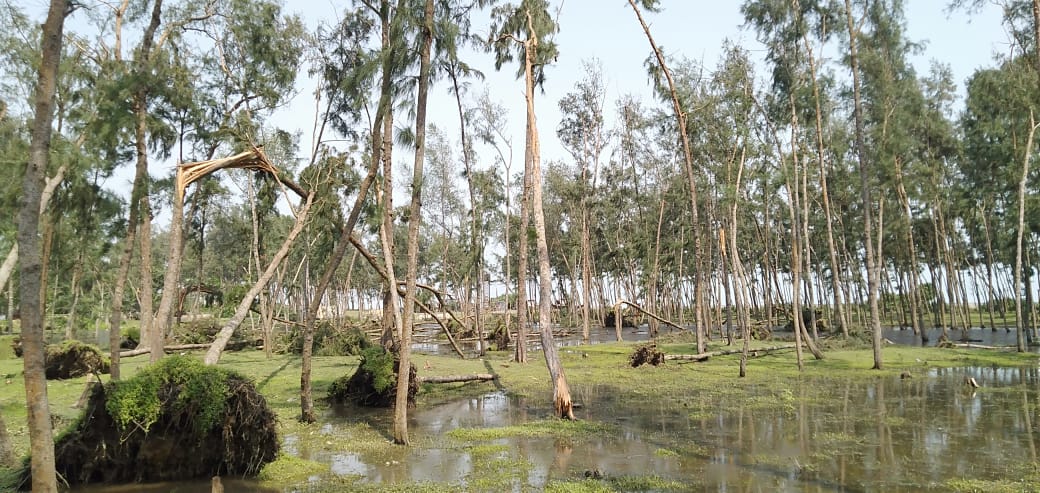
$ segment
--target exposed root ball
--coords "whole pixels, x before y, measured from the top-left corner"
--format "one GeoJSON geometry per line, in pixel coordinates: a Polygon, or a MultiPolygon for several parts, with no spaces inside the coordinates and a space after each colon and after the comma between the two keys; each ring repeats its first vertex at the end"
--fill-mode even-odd
{"type": "Polygon", "coordinates": [[[636,350],[630,357],[631,367],[638,367],[647,363],[656,366],[661,364],[665,361],[665,357],[664,353],[658,350],[656,345],[652,344],[638,346],[636,350]]]}
{"type": "MultiPolygon", "coordinates": [[[[255,475],[267,463],[275,459],[279,446],[276,430],[276,417],[250,380],[230,371],[204,365],[193,358],[172,356],[166,358],[131,379],[97,387],[91,396],[81,417],[55,444],[56,468],[59,475],[71,484],[148,482],[208,478],[218,475],[243,477],[255,475]]],[[[31,485],[28,460],[22,474],[22,488],[31,485]]]]}
{"type": "Polygon", "coordinates": [[[97,372],[107,374],[109,370],[109,359],[95,346],[72,340],[61,344],[47,345],[45,359],[45,375],[47,379],[70,379],[97,372]]]}
{"type": "MultiPolygon", "coordinates": [[[[388,353],[379,346],[363,351],[361,362],[354,374],[341,377],[332,383],[328,392],[329,399],[335,402],[344,403],[348,402],[367,407],[391,407],[395,404],[397,375],[399,368],[399,361],[392,353],[388,353]]],[[[408,398],[409,404],[414,404],[419,385],[415,366],[410,364],[408,398]]]]}

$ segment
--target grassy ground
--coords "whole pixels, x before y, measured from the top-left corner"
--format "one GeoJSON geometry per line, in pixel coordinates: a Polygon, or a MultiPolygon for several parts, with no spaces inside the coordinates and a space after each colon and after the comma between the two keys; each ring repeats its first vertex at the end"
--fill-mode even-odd
{"type": "MultiPolygon", "coordinates": [[[[781,395],[801,378],[836,377],[870,378],[920,372],[937,367],[1037,365],[1037,355],[997,351],[898,347],[884,348],[884,370],[866,372],[873,364],[870,348],[854,342],[829,344],[823,360],[814,360],[805,352],[805,369],[799,372],[791,349],[750,359],[748,376],[742,380],[737,374],[738,355],[716,357],[701,363],[668,362],[660,367],[631,368],[627,361],[636,344],[618,343],[561,348],[561,357],[571,386],[623,383],[618,399],[652,399],[661,406],[685,406],[695,415],[699,405],[728,399],[748,385],[770,385],[781,395]]],[[[322,423],[306,424],[298,422],[300,361],[296,356],[278,355],[268,360],[261,351],[226,353],[220,364],[252,377],[279,417],[281,436],[296,436],[299,447],[314,452],[364,451],[367,461],[375,457],[386,462],[407,460],[407,449],[389,443],[389,430],[362,420],[341,425],[335,434],[324,433],[322,423]]],[[[416,355],[414,360],[420,375],[492,373],[499,377],[496,383],[426,384],[420,392],[418,407],[488,392],[498,387],[513,394],[532,397],[536,405],[544,401],[544,414],[550,414],[550,383],[541,353],[532,351],[527,365],[513,363],[509,352],[494,352],[481,359],[461,360],[450,356],[416,355]]],[[[536,436],[540,433],[572,436],[580,442],[582,434],[609,433],[597,423],[547,420],[494,430],[459,429],[447,437],[455,447],[466,448],[474,459],[474,474],[465,488],[494,491],[511,490],[528,466],[520,458],[504,464],[491,439],[504,436],[536,436]]],[[[460,484],[427,483],[367,484],[360,477],[332,475],[327,464],[285,455],[265,468],[260,479],[274,489],[304,491],[460,491],[460,484]]],[[[15,452],[23,455],[28,449],[21,360],[12,357],[8,337],[0,337],[0,405],[15,452]]],[[[546,489],[558,492],[637,491],[682,491],[690,488],[652,476],[611,478],[606,480],[576,478],[548,483],[546,489]]],[[[79,411],[71,407],[85,388],[86,378],[48,383],[51,410],[58,430],[72,421],[79,411]]],[[[315,357],[312,378],[315,397],[322,398],[333,380],[356,370],[357,357],[315,357]]],[[[687,354],[695,352],[691,340],[661,340],[659,348],[668,354],[687,354]]],[[[130,377],[148,361],[146,356],[123,360],[123,374],[130,377]]],[[[970,488],[970,480],[950,484],[950,489],[970,488]]],[[[330,411],[326,404],[319,399],[319,415],[330,411]]],[[[715,342],[708,350],[728,349],[715,342]]],[[[411,445],[420,448],[436,445],[422,442],[411,445]]]]}

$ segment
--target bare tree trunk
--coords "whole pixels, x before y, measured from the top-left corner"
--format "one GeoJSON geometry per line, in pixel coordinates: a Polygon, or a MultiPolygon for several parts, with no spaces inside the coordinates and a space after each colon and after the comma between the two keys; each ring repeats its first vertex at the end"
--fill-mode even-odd
{"type": "Polygon", "coordinates": [[[181,270],[183,258],[183,208],[184,196],[174,191],[173,203],[169,239],[169,253],[167,258],[163,289],[159,307],[154,320],[151,333],[151,350],[150,361],[155,362],[162,358],[165,353],[164,348],[166,335],[173,319],[173,310],[174,300],[179,298],[181,270]]]}
{"type": "Polygon", "coordinates": [[[32,489],[36,492],[57,492],[57,481],[54,460],[54,444],[46,381],[44,371],[44,327],[40,290],[42,269],[38,238],[42,192],[46,170],[48,166],[59,62],[61,58],[63,24],[70,7],[66,0],[51,0],[47,17],[42,29],[41,62],[38,69],[34,97],[35,112],[32,123],[29,158],[23,181],[22,194],[19,203],[17,242],[21,253],[20,276],[21,339],[23,346],[23,364],[31,459],[32,489]]]}
{"type": "Polygon", "coordinates": [[[533,66],[539,42],[538,34],[535,29],[529,12],[527,18],[529,38],[524,42],[525,64],[525,93],[527,116],[526,132],[527,166],[531,171],[531,210],[534,222],[539,271],[539,324],[542,348],[553,385],[553,403],[556,416],[574,420],[572,401],[569,388],[552,332],[552,276],[549,260],[543,204],[540,159],[539,139],[534,104],[534,81],[533,66]]]}
{"type": "Polygon", "coordinates": [[[527,310],[528,306],[527,280],[528,268],[528,255],[529,249],[528,240],[531,193],[532,183],[530,165],[530,146],[527,147],[525,158],[525,166],[523,177],[518,245],[517,291],[517,342],[514,355],[514,360],[519,363],[527,363],[527,341],[528,315],[527,310]]]}
{"type": "MultiPolygon", "coordinates": [[[[61,183],[68,166],[64,164],[59,167],[54,176],[46,180],[41,196],[39,208],[39,214],[43,214],[56,188],[61,183]]],[[[0,267],[0,286],[5,286],[10,279],[18,260],[18,245],[16,241],[11,247],[4,261],[0,267]]]]}
{"type": "Polygon", "coordinates": [[[75,336],[75,322],[77,309],[81,291],[79,284],[82,273],[83,255],[81,249],[77,256],[73,269],[70,287],[72,291],[72,300],[67,317],[65,331],[65,340],[73,340],[75,336]]]}
{"type": "Polygon", "coordinates": [[[911,324],[915,335],[922,333],[919,311],[920,303],[918,299],[918,288],[919,284],[915,243],[913,236],[913,215],[903,181],[901,162],[897,157],[895,163],[897,186],[897,191],[907,222],[907,231],[906,235],[907,245],[910,262],[908,266],[909,280],[909,308],[911,324]]]}
{"type": "MultiPolygon", "coordinates": [[[[1025,332],[1029,328],[1025,322],[1022,304],[1023,252],[1023,242],[1026,192],[1031,155],[1035,152],[1033,146],[1034,136],[1038,126],[1035,120],[1033,112],[1030,110],[1030,129],[1024,150],[1023,169],[1018,188],[1018,217],[1016,239],[1016,254],[1014,278],[1015,287],[1014,292],[1016,312],[1017,340],[1017,352],[1026,352],[1025,332]]],[[[1034,9],[1038,8],[1034,2],[1034,9]]]]}

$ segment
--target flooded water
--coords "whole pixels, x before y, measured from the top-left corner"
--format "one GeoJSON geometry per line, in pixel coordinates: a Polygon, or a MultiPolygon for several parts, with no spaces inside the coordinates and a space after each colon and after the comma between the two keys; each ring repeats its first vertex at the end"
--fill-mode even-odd
{"type": "MultiPolygon", "coordinates": [[[[494,474],[515,474],[512,491],[540,491],[549,481],[579,479],[585,471],[598,470],[608,477],[653,475],[686,484],[691,491],[818,492],[947,491],[949,479],[998,480],[1015,479],[1016,471],[1032,470],[1038,462],[1040,389],[1040,368],[966,368],[924,370],[905,380],[898,377],[846,379],[808,376],[789,383],[784,391],[764,385],[747,385],[706,396],[695,392],[637,401],[620,399],[620,389],[607,385],[574,385],[573,399],[585,405],[575,411],[579,419],[611,425],[609,432],[579,439],[515,437],[489,441],[498,462],[494,474]],[[978,390],[964,384],[971,377],[982,386],[978,390]]],[[[311,451],[295,436],[284,437],[284,452],[329,464],[333,474],[376,484],[426,481],[452,483],[465,490],[485,472],[478,450],[444,437],[452,429],[503,427],[545,419],[550,412],[545,398],[529,399],[491,391],[479,396],[416,409],[410,413],[409,433],[416,447],[393,449],[392,456],[347,445],[336,451],[311,451]]],[[[351,428],[361,421],[381,430],[391,430],[391,414],[385,410],[332,409],[321,432],[331,441],[348,440],[351,428]]],[[[209,482],[77,490],[95,492],[209,492],[209,482]]],[[[966,336],[977,343],[996,346],[1014,344],[1014,332],[975,329],[949,332],[955,342],[966,336]]],[[[224,481],[226,492],[267,492],[250,482],[224,481]]],[[[911,330],[891,330],[885,336],[896,343],[915,344],[911,330]]],[[[647,339],[645,328],[626,329],[625,340],[647,339]]],[[[1037,489],[1040,485],[1024,485],[1023,490],[1037,489]]],[[[611,331],[600,339],[613,340],[611,331]]]]}
{"type": "MultiPolygon", "coordinates": [[[[586,470],[598,469],[608,476],[652,474],[690,484],[692,489],[723,491],[893,491],[944,490],[944,482],[952,478],[1005,479],[1016,464],[1037,462],[1037,418],[1039,369],[962,368],[933,370],[911,379],[883,378],[867,382],[806,378],[790,394],[754,387],[720,401],[679,410],[618,401],[611,386],[575,387],[575,398],[585,403],[578,418],[616,424],[617,433],[576,441],[547,438],[509,438],[493,442],[505,446],[504,456],[523,457],[526,473],[515,489],[540,489],[551,479],[576,478],[586,470]],[[975,392],[963,384],[966,377],[974,377],[983,387],[975,392]]],[[[363,476],[367,482],[434,481],[458,483],[473,475],[474,462],[466,448],[451,446],[406,449],[394,461],[351,450],[322,455],[299,449],[293,437],[286,437],[286,451],[314,460],[328,461],[334,474],[363,476]]],[[[444,433],[459,427],[500,427],[545,418],[545,409],[499,391],[414,411],[410,424],[413,440],[437,442],[444,433]]],[[[349,410],[330,416],[323,432],[332,435],[355,420],[375,420],[388,427],[386,412],[349,410]]],[[[100,492],[209,492],[208,482],[76,490],[100,492]]],[[[227,492],[257,492],[266,491],[246,482],[224,481],[227,492]]],[[[697,396],[679,396],[695,404],[697,396]]]]}
{"type": "MultiPolygon", "coordinates": [[[[1037,413],[1040,372],[1037,368],[963,368],[934,370],[903,380],[897,377],[866,380],[806,378],[784,393],[755,385],[710,401],[695,395],[673,396],[685,405],[674,406],[618,401],[616,389],[608,386],[575,386],[574,397],[586,405],[577,411],[578,418],[611,424],[616,431],[595,437],[572,440],[552,438],[514,438],[494,440],[503,459],[521,459],[526,464],[513,490],[540,490],[550,479],[576,479],[588,470],[598,470],[609,476],[654,475],[688,484],[692,490],[739,491],[943,491],[947,480],[957,478],[988,480],[1007,479],[1019,465],[1037,463],[1037,413]],[[964,383],[967,377],[975,378],[983,387],[975,391],[964,383]]],[[[392,459],[350,450],[315,455],[295,447],[293,436],[287,439],[287,450],[313,460],[327,461],[335,474],[362,476],[366,482],[433,481],[465,485],[476,473],[472,451],[443,438],[444,433],[459,427],[502,427],[546,418],[547,408],[501,392],[414,410],[409,427],[414,442],[434,444],[429,447],[406,449],[392,459]]],[[[329,417],[324,432],[333,435],[356,420],[375,420],[389,428],[388,413],[349,409],[329,417]]]]}

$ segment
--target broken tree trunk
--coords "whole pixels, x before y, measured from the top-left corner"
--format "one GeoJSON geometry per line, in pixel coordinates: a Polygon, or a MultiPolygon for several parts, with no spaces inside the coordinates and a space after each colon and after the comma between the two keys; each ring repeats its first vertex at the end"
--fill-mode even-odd
{"type": "MultiPolygon", "coordinates": [[[[199,344],[168,345],[163,347],[164,353],[172,353],[178,351],[198,349],[206,349],[211,347],[212,343],[203,343],[199,344]]],[[[148,354],[151,352],[151,348],[145,347],[120,352],[120,357],[125,358],[148,354]]]]}
{"type": "MultiPolygon", "coordinates": [[[[694,354],[684,354],[666,355],[664,360],[702,361],[704,361],[712,357],[733,354],[739,354],[743,352],[743,349],[732,349],[730,350],[725,350],[694,354]]],[[[768,353],[781,350],[797,348],[795,344],[782,345],[755,349],[749,351],[749,356],[753,357],[764,353],[768,353]]]]}
{"type": "Polygon", "coordinates": [[[205,365],[213,365],[218,362],[223,351],[236,329],[247,315],[254,299],[267,285],[274,276],[278,266],[288,254],[292,245],[307,221],[307,217],[314,198],[313,190],[308,195],[304,205],[298,212],[294,226],[278,251],[277,251],[263,274],[241,300],[232,318],[228,321],[217,335],[213,343],[205,356],[204,361],[205,365]]]}
{"type": "Polygon", "coordinates": [[[419,383],[452,383],[478,381],[493,381],[496,377],[491,374],[475,374],[471,375],[455,375],[419,377],[419,383]]]}
{"type": "MultiPolygon", "coordinates": [[[[442,329],[454,350],[464,360],[465,356],[448,327],[427,305],[416,299],[416,305],[425,313],[431,316],[438,324],[442,329]]],[[[350,241],[366,260],[373,269],[375,269],[384,280],[388,278],[386,271],[379,263],[373,254],[367,250],[357,237],[352,235],[350,241]]],[[[444,301],[440,292],[428,286],[417,284],[418,287],[431,291],[435,295],[442,306],[445,306],[444,301]]],[[[452,311],[445,309],[449,316],[463,327],[465,326],[462,322],[452,311]]],[[[404,283],[398,283],[398,294],[403,296],[404,292],[399,286],[404,283]]]]}
{"type": "Polygon", "coordinates": [[[671,321],[665,319],[651,312],[646,310],[634,303],[623,300],[616,302],[613,308],[615,316],[615,326],[617,341],[622,341],[621,326],[622,316],[621,318],[620,308],[622,304],[627,305],[659,322],[676,328],[681,330],[685,330],[685,328],[671,321]]]}

